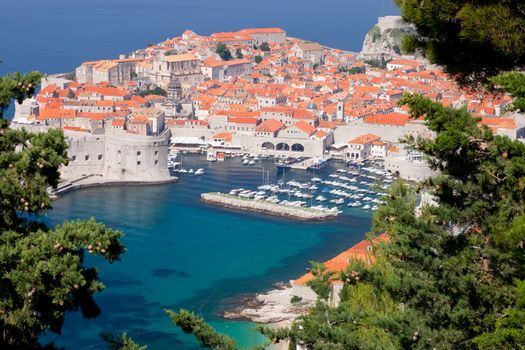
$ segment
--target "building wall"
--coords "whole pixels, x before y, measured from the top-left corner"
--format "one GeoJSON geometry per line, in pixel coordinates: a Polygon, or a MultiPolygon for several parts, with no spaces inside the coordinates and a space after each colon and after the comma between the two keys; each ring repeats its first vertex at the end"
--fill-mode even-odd
{"type": "Polygon", "coordinates": [[[426,162],[422,161],[411,161],[403,157],[390,156],[385,158],[384,167],[385,165],[385,170],[394,173],[398,172],[400,177],[406,180],[418,182],[426,179],[429,177],[436,176],[437,172],[431,169],[426,162]]]}
{"type": "Polygon", "coordinates": [[[170,176],[168,171],[167,164],[169,141],[171,134],[167,129],[162,135],[153,137],[149,136],[145,137],[123,133],[118,134],[97,135],[65,131],[67,137],[69,164],[61,169],[61,174],[64,179],[71,181],[89,175],[102,175],[106,181],[157,181],[166,180],[170,176]]]}
{"type": "Polygon", "coordinates": [[[403,126],[387,125],[364,123],[362,119],[359,119],[347,125],[337,127],[334,132],[335,143],[346,143],[350,140],[361,135],[369,133],[379,136],[386,142],[390,142],[397,143],[401,137],[408,135],[428,137],[433,136],[433,133],[429,131],[425,124],[419,123],[408,123],[403,126]]]}

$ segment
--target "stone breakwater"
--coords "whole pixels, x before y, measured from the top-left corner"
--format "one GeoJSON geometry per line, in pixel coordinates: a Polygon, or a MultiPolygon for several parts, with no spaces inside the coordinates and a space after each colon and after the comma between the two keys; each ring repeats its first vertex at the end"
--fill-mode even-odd
{"type": "Polygon", "coordinates": [[[324,212],[308,208],[289,206],[249,199],[241,198],[231,195],[220,193],[203,193],[201,196],[201,200],[206,203],[232,209],[256,212],[270,215],[283,217],[297,220],[310,221],[320,221],[329,220],[337,218],[338,214],[333,212],[324,212]]]}

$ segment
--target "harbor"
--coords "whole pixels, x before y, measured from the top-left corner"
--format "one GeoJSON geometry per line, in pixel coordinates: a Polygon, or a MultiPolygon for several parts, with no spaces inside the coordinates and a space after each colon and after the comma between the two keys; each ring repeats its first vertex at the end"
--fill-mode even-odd
{"type": "Polygon", "coordinates": [[[321,221],[335,219],[339,213],[337,210],[323,210],[298,206],[291,202],[281,204],[258,200],[251,198],[247,198],[237,197],[231,194],[217,193],[202,193],[201,200],[205,203],[216,205],[222,207],[255,212],[298,220],[313,221],[321,221]]]}

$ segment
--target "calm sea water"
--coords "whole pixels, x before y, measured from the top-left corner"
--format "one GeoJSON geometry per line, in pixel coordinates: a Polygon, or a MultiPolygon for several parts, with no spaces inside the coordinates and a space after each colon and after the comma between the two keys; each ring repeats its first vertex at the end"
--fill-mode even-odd
{"type": "MultiPolygon", "coordinates": [[[[293,279],[303,274],[310,260],[325,260],[361,240],[370,226],[370,214],[362,210],[345,208],[345,213],[337,221],[325,223],[304,223],[217,208],[200,203],[199,196],[201,192],[216,191],[226,192],[236,187],[253,188],[262,183],[263,166],[270,170],[270,182],[276,183],[282,177],[268,160],[253,167],[243,166],[239,158],[220,163],[207,163],[203,157],[184,156],[185,168],[205,168],[203,177],[183,176],[178,184],[141,187],[115,187],[86,189],[73,192],[58,200],[48,218],[54,224],[66,219],[95,217],[109,226],[123,230],[126,234],[124,241],[128,248],[121,262],[110,265],[97,259],[89,259],[89,263],[99,265],[101,278],[108,288],[95,297],[103,312],[96,320],[83,320],[78,313],[71,314],[67,319],[62,336],[57,338],[57,344],[76,349],[104,348],[96,336],[101,331],[121,332],[126,330],[139,342],[147,343],[150,349],[195,348],[193,340],[172,327],[163,309],[185,307],[202,314],[220,330],[236,337],[242,346],[259,344],[263,337],[253,332],[253,323],[222,320],[218,315],[222,311],[232,307],[247,294],[271,289],[272,283],[293,279]]],[[[284,181],[291,178],[306,182],[315,176],[325,177],[343,164],[333,164],[318,172],[292,171],[286,173],[284,181]]]]}
{"type": "MultiPolygon", "coordinates": [[[[83,320],[77,312],[68,316],[62,336],[57,338],[57,344],[72,349],[104,349],[96,335],[102,331],[122,332],[127,331],[139,342],[147,343],[150,349],[191,349],[196,347],[192,338],[184,335],[171,325],[163,309],[185,307],[202,314],[220,330],[236,337],[242,346],[258,344],[262,341],[261,336],[253,332],[253,323],[222,320],[217,314],[230,307],[246,294],[271,289],[273,283],[292,279],[304,274],[310,260],[325,260],[361,240],[370,226],[370,214],[359,209],[347,210],[337,221],[324,223],[300,223],[283,219],[227,210],[201,204],[199,200],[200,193],[210,191],[229,191],[232,187],[254,188],[262,183],[263,166],[270,170],[272,162],[266,161],[253,167],[242,166],[240,158],[220,163],[207,163],[203,157],[184,156],[185,168],[205,168],[203,177],[183,176],[178,184],[141,187],[116,187],[85,189],[70,193],[58,200],[48,218],[55,224],[65,219],[94,217],[112,227],[123,230],[126,234],[124,241],[128,248],[121,262],[110,265],[97,259],[87,261],[100,267],[100,276],[108,288],[95,297],[103,312],[96,320],[83,320]]],[[[284,179],[308,180],[315,176],[325,177],[343,164],[333,164],[316,173],[300,171],[287,172],[284,179]]],[[[271,169],[270,181],[275,183],[283,176],[271,169]]]]}
{"type": "Polygon", "coordinates": [[[9,72],[38,70],[48,73],[71,71],[83,61],[114,57],[182,33],[187,28],[193,29],[196,33],[207,34],[219,31],[237,30],[246,27],[259,27],[276,26],[284,28],[291,35],[342,49],[360,51],[365,33],[377,22],[377,16],[397,14],[398,10],[390,0],[191,0],[98,0],[82,1],[60,0],[4,0],[0,12],[0,32],[2,36],[0,44],[0,76],[9,72]]]}
{"type": "MultiPolygon", "coordinates": [[[[269,289],[274,282],[290,280],[304,273],[309,260],[326,260],[362,239],[370,224],[370,215],[359,210],[347,210],[335,223],[307,224],[220,209],[203,205],[199,201],[199,194],[206,191],[225,191],[235,187],[255,187],[263,181],[261,167],[243,167],[238,160],[208,164],[203,159],[188,157],[187,167],[204,167],[207,173],[200,178],[186,177],[176,184],[159,186],[99,188],[76,191],[58,200],[48,218],[53,225],[67,219],[93,217],[125,232],[124,241],[128,248],[121,262],[110,265],[98,259],[89,258],[87,263],[97,265],[107,289],[95,297],[103,312],[96,320],[84,320],[76,313],[68,314],[62,335],[55,338],[58,345],[71,349],[105,349],[97,334],[103,331],[120,332],[127,331],[139,342],[149,345],[149,349],[195,349],[193,338],[172,327],[162,309],[185,307],[202,314],[218,329],[235,337],[243,347],[261,343],[261,336],[253,332],[253,323],[225,321],[217,316],[220,311],[232,306],[243,295],[269,289]]],[[[83,61],[113,57],[181,33],[188,27],[201,34],[251,27],[276,26],[286,29],[289,35],[320,42],[326,45],[356,51],[360,50],[364,35],[380,16],[398,14],[397,10],[390,0],[268,0],[264,1],[242,0],[95,0],[87,1],[53,0],[12,0],[3,2],[0,14],[0,31],[3,35],[0,45],[0,76],[13,71],[39,70],[46,73],[71,71],[83,61]]],[[[306,180],[314,175],[304,172],[290,172],[293,178],[306,180]]],[[[335,169],[331,166],[323,171],[325,176],[335,169]]]]}

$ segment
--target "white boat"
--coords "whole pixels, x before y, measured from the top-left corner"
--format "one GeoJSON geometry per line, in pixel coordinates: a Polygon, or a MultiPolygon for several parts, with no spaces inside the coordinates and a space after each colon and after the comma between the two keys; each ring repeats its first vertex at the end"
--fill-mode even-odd
{"type": "Polygon", "coordinates": [[[316,201],[323,202],[327,200],[327,198],[321,195],[320,195],[316,197],[316,201]]]}
{"type": "Polygon", "coordinates": [[[251,162],[247,159],[244,159],[242,163],[243,165],[247,165],[251,162]]]}
{"type": "Polygon", "coordinates": [[[335,203],[337,205],[339,205],[344,204],[344,200],[341,198],[340,198],[336,200],[335,203]]]}
{"type": "Polygon", "coordinates": [[[196,170],[194,174],[196,175],[200,175],[204,174],[204,169],[200,168],[196,170]]]}
{"type": "Polygon", "coordinates": [[[192,170],[191,168],[188,172],[188,173],[193,174],[194,172],[193,168],[192,170]]]}
{"type": "Polygon", "coordinates": [[[216,155],[210,152],[208,152],[206,156],[206,160],[210,162],[214,162],[218,160],[217,159],[216,155]]]}
{"type": "Polygon", "coordinates": [[[180,169],[180,173],[188,173],[188,170],[184,169],[180,169]]]}
{"type": "Polygon", "coordinates": [[[322,179],[315,177],[310,180],[313,182],[321,182],[322,180],[322,179]]]}
{"type": "Polygon", "coordinates": [[[362,208],[366,210],[372,209],[370,208],[372,207],[368,204],[367,204],[362,207],[362,208]]]}
{"type": "Polygon", "coordinates": [[[248,162],[248,165],[254,165],[257,163],[253,160],[252,160],[248,162]]]}

